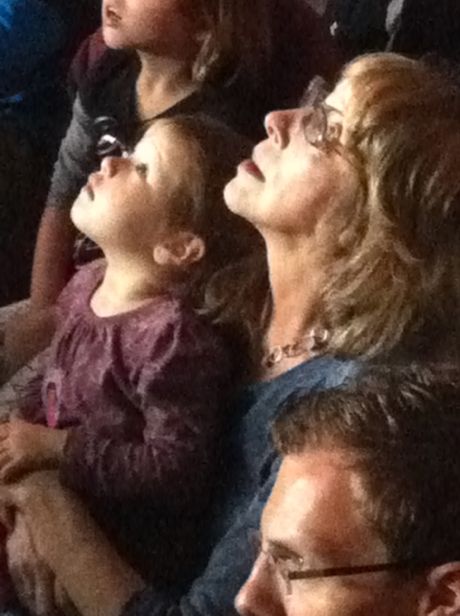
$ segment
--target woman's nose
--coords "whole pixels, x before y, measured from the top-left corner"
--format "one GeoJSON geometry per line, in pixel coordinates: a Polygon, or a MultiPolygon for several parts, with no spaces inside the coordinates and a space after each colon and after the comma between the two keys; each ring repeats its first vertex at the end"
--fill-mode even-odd
{"type": "Polygon", "coordinates": [[[274,111],[269,113],[265,118],[265,127],[267,134],[280,148],[284,148],[289,142],[290,131],[293,123],[295,110],[285,110],[281,111],[274,111]]]}
{"type": "Polygon", "coordinates": [[[249,578],[240,590],[235,600],[235,607],[240,616],[286,616],[279,595],[279,586],[267,570],[267,567],[258,559],[255,564],[249,578]]]}
{"type": "Polygon", "coordinates": [[[113,177],[118,169],[119,161],[123,159],[116,157],[111,156],[107,156],[102,159],[100,168],[101,172],[107,177],[113,177]]]}

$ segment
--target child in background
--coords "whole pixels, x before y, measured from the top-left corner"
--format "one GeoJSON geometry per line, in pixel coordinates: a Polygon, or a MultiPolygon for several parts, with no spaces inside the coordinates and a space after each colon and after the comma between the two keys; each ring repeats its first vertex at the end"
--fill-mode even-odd
{"type": "Polygon", "coordinates": [[[134,146],[144,123],[156,118],[185,114],[205,113],[220,120],[244,133],[250,123],[260,125],[262,97],[253,95],[253,82],[269,58],[270,46],[266,0],[252,0],[250,6],[238,0],[102,0],[102,31],[105,43],[110,48],[80,87],[74,106],[71,124],[61,146],[37,240],[32,279],[32,298],[35,308],[54,303],[72,270],[72,257],[75,232],[69,216],[70,208],[90,172],[98,167],[98,142],[107,129],[130,148],[134,146]],[[239,86],[225,87],[236,76],[245,83],[239,86]],[[97,118],[105,118],[101,125],[97,118]]]}
{"type": "MultiPolygon", "coordinates": [[[[70,275],[75,232],[69,218],[69,210],[88,174],[97,166],[96,145],[107,127],[123,142],[131,146],[136,142],[142,123],[152,118],[201,112],[219,119],[249,137],[259,133],[263,116],[271,109],[294,104],[312,76],[319,73],[329,76],[338,68],[332,46],[316,16],[303,0],[123,0],[103,0],[102,33],[109,48],[81,85],[74,106],[72,121],[61,146],[39,232],[35,251],[31,295],[34,311],[52,305],[70,275]],[[284,33],[285,23],[299,28],[294,37],[284,33]],[[284,77],[289,74],[293,77],[294,87],[284,77]],[[106,118],[101,122],[94,122],[98,118],[106,118]]],[[[27,324],[23,322],[20,329],[27,332],[27,324]]]]}
{"type": "MultiPolygon", "coordinates": [[[[206,295],[214,275],[220,278],[226,267],[259,250],[259,238],[248,224],[228,211],[223,202],[223,187],[234,172],[235,165],[248,155],[247,141],[215,121],[198,116],[155,121],[129,157],[106,157],[98,172],[92,173],[71,209],[73,223],[101,247],[106,260],[93,262],[78,271],[61,295],[58,303],[59,325],[42,371],[22,396],[20,417],[0,426],[0,475],[5,481],[38,468],[59,467],[62,481],[89,501],[92,512],[136,569],[159,585],[180,579],[179,573],[191,563],[187,543],[195,521],[207,506],[215,451],[223,421],[233,370],[229,346],[230,335],[238,336],[237,325],[218,323],[220,315],[206,316],[206,295]]],[[[238,291],[233,287],[228,288],[229,305],[238,291]]]]}

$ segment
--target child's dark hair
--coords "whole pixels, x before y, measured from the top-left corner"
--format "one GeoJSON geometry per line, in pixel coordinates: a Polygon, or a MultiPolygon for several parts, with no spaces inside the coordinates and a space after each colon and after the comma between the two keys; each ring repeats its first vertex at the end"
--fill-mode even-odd
{"type": "Polygon", "coordinates": [[[179,141],[184,140],[188,152],[187,175],[181,185],[180,197],[173,213],[173,224],[196,233],[204,240],[206,251],[204,258],[193,266],[191,272],[190,295],[195,306],[200,312],[209,316],[216,323],[238,336],[246,351],[257,347],[261,306],[267,295],[268,279],[264,247],[261,237],[252,225],[242,218],[234,214],[226,207],[223,196],[224,187],[235,174],[237,165],[251,154],[252,145],[248,140],[221,123],[204,115],[198,115],[177,117],[156,121],[172,130],[179,141]],[[255,302],[253,296],[259,288],[260,302],[255,302]]]}

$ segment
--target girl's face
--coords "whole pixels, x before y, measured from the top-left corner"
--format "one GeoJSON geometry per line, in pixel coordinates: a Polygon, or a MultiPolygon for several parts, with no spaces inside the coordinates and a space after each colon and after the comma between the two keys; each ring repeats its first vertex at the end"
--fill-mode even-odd
{"type": "Polygon", "coordinates": [[[71,210],[71,218],[77,228],[100,245],[103,249],[114,248],[118,250],[141,251],[151,255],[152,247],[163,239],[171,228],[170,224],[172,208],[183,188],[181,184],[182,172],[186,166],[187,153],[183,140],[179,140],[168,126],[157,125],[150,128],[137,145],[133,153],[128,157],[104,157],[99,171],[90,175],[87,184],[81,191],[71,210]]]}
{"type": "Polygon", "coordinates": [[[102,25],[104,40],[109,47],[116,48],[127,48],[162,55],[182,58],[185,52],[193,56],[195,49],[194,35],[196,28],[190,11],[183,0],[103,0],[102,13],[102,25]]]}
{"type": "Polygon", "coordinates": [[[236,177],[225,187],[225,199],[229,208],[254,224],[265,237],[271,233],[289,236],[313,236],[317,225],[329,207],[353,202],[359,185],[359,175],[343,147],[344,135],[347,129],[344,113],[350,92],[348,83],[343,80],[321,105],[269,113],[265,122],[268,138],[256,146],[251,160],[245,161],[239,165],[236,177]]]}

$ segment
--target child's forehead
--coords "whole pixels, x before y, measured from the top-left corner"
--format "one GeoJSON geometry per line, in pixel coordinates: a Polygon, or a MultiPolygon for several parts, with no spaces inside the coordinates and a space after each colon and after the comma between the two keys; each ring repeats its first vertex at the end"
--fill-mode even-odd
{"type": "Polygon", "coordinates": [[[155,145],[156,138],[160,131],[159,131],[158,127],[150,126],[145,132],[136,144],[135,149],[137,150],[141,148],[151,148],[155,145]]]}
{"type": "Polygon", "coordinates": [[[158,123],[149,127],[137,144],[135,148],[135,153],[139,154],[154,155],[162,151],[170,149],[172,145],[177,147],[178,143],[177,135],[175,135],[175,131],[171,130],[173,128],[165,123],[158,123]]]}
{"type": "Polygon", "coordinates": [[[160,133],[149,128],[136,145],[133,152],[134,156],[138,158],[141,158],[146,161],[150,161],[159,157],[165,149],[165,145],[162,142],[160,133]]]}

